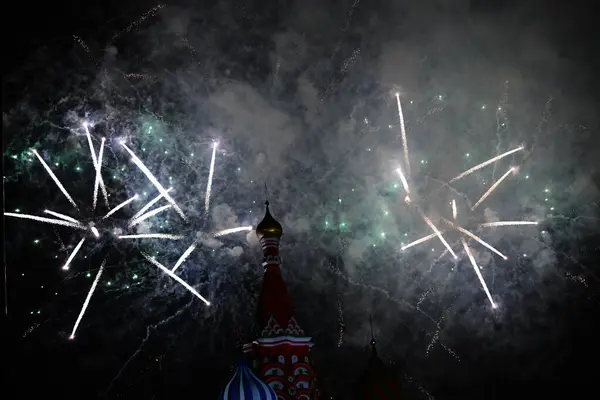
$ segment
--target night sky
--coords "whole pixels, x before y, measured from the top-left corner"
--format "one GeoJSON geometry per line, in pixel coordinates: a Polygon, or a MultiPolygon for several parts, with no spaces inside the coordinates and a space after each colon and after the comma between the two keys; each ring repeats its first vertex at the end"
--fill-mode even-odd
{"type": "MultiPolygon", "coordinates": [[[[282,243],[283,273],[302,328],[313,337],[318,379],[325,398],[352,399],[354,383],[367,365],[371,314],[380,355],[403,383],[406,398],[425,399],[590,396],[598,377],[600,298],[600,117],[600,70],[593,2],[449,0],[371,1],[364,0],[123,2],[110,1],[96,4],[18,4],[4,15],[3,136],[4,212],[49,217],[48,210],[78,219],[85,228],[76,229],[7,216],[3,219],[7,348],[2,357],[8,378],[5,397],[116,398],[170,399],[179,396],[216,399],[239,359],[238,346],[254,339],[256,302],[261,283],[260,250],[252,230],[214,237],[215,232],[240,226],[256,226],[262,217],[265,197],[284,228],[282,243]],[[173,206],[131,227],[129,221],[158,191],[128,153],[129,148],[171,194],[184,219],[173,206]],[[87,121],[96,156],[104,137],[102,173],[109,207],[99,189],[98,206],[92,207],[96,174],[83,123],[87,121]],[[192,243],[198,244],[175,273],[211,303],[209,307],[145,257],[171,269],[192,243]],[[457,205],[457,224],[476,233],[508,260],[448,226],[453,199],[457,205]],[[457,256],[454,260],[438,237],[402,251],[402,246],[432,233],[422,215],[437,225],[457,256]],[[522,146],[518,151],[448,185],[454,176],[495,156],[522,146]],[[490,304],[460,239],[465,238],[497,309],[490,304]],[[411,168],[405,161],[396,94],[401,98],[411,168]],[[511,167],[515,169],[479,207],[473,207],[478,198],[511,167]],[[100,268],[97,287],[71,341],[73,327],[100,268]],[[36,149],[76,204],[76,210],[31,150],[36,149]],[[119,239],[123,234],[177,234],[181,239],[119,239]],[[485,227],[479,225],[499,221],[531,221],[538,225],[485,227]],[[408,173],[411,204],[397,171],[398,166],[408,173]],[[215,162],[209,203],[206,195],[214,143],[215,162]],[[110,209],[136,195],[135,199],[105,219],[110,209]],[[61,267],[84,238],[67,271],[61,267]]],[[[163,197],[155,207],[170,205],[163,197]]]]}

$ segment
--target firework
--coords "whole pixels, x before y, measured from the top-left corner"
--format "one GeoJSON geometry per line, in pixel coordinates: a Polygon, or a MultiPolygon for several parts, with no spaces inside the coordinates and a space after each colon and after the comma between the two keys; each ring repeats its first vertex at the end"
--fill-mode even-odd
{"type": "Polygon", "coordinates": [[[467,230],[450,221],[446,219],[444,219],[445,222],[455,229],[477,241],[478,242],[501,257],[505,260],[509,259],[503,254],[492,246],[483,240],[479,237],[467,230]]]}
{"type": "Polygon", "coordinates": [[[183,238],[183,236],[179,235],[166,234],[156,233],[149,233],[151,234],[146,234],[126,235],[122,235],[118,236],[118,239],[142,239],[146,238],[155,239],[160,239],[179,240],[183,238]]]}
{"type": "MultiPolygon", "coordinates": [[[[416,240],[406,245],[402,245],[401,249],[405,250],[418,244],[423,243],[435,237],[439,239],[446,249],[446,251],[452,255],[454,259],[458,258],[452,247],[446,240],[439,229],[435,226],[431,220],[421,209],[418,204],[413,204],[410,195],[408,180],[399,166],[396,171],[400,177],[404,190],[406,194],[405,201],[412,204],[433,233],[416,240]]],[[[479,237],[456,223],[458,214],[456,200],[452,199],[451,203],[452,218],[455,222],[443,218],[444,222],[452,229],[476,241],[498,255],[507,261],[507,256],[479,237]]],[[[505,152],[471,168],[451,179],[449,183],[452,183],[470,174],[511,154],[515,153],[524,149],[524,145],[518,148],[505,152]]],[[[396,93],[397,104],[401,130],[404,155],[404,161],[408,172],[410,173],[408,148],[404,123],[404,119],[399,94],[396,93]]],[[[461,241],[481,284],[493,307],[496,307],[488,288],[479,270],[463,236],[461,236],[461,241]]],[[[512,173],[517,173],[517,168],[511,167],[506,173],[495,182],[491,186],[479,199],[471,208],[472,212],[487,199],[496,188],[512,173]]],[[[533,223],[522,221],[505,222],[507,223],[485,224],[479,227],[492,226],[517,225],[528,225],[533,223]]]]}
{"type": "Polygon", "coordinates": [[[169,276],[175,280],[182,285],[193,294],[201,300],[208,306],[210,305],[210,302],[207,300],[188,284],[176,275],[170,270],[168,269],[152,257],[142,252],[142,253],[147,260],[159,268],[169,276]]]}
{"type": "Polygon", "coordinates": [[[511,154],[515,153],[524,149],[524,145],[517,148],[506,152],[490,159],[469,169],[450,180],[450,184],[478,170],[499,160],[511,154]]]}
{"type": "Polygon", "coordinates": [[[85,240],[85,238],[84,236],[76,246],[69,256],[62,268],[64,270],[68,270],[71,262],[82,246],[85,240]]]}
{"type": "Polygon", "coordinates": [[[46,223],[51,224],[60,225],[74,228],[78,229],[87,230],[86,227],[78,223],[67,221],[63,219],[54,219],[36,216],[34,215],[7,212],[3,214],[6,216],[24,219],[28,219],[46,223]]]}
{"type": "Polygon", "coordinates": [[[96,173],[94,186],[93,197],[93,208],[96,208],[97,201],[98,187],[102,187],[101,188],[105,201],[105,203],[108,207],[108,198],[105,186],[102,177],[101,172],[103,153],[103,149],[105,141],[105,138],[102,138],[101,144],[98,156],[97,158],[96,156],[91,136],[87,122],[84,122],[83,126],[86,133],[86,136],[90,150],[91,155],[94,168],[96,173]]]}
{"type": "Polygon", "coordinates": [[[75,223],[75,224],[83,226],[83,224],[79,221],[74,218],[71,217],[64,214],[63,214],[49,210],[44,210],[45,213],[52,215],[61,219],[75,223]]]}
{"type": "Polygon", "coordinates": [[[461,236],[461,241],[475,272],[493,308],[496,308],[497,306],[493,299],[485,281],[478,267],[469,247],[468,246],[465,240],[461,236]]]}
{"type": "MultiPolygon", "coordinates": [[[[164,193],[160,193],[160,194],[150,201],[131,218],[131,222],[132,222],[137,219],[161,199],[164,197],[164,193]]],[[[174,188],[170,187],[164,192],[169,193],[174,188]]]]}
{"type": "Polygon", "coordinates": [[[87,295],[81,310],[77,319],[75,323],[71,334],[69,339],[74,339],[75,335],[79,325],[87,309],[90,301],[93,295],[104,269],[107,260],[104,260],[101,265],[91,287],[87,295]]]}
{"type": "MultiPolygon", "coordinates": [[[[133,226],[172,207],[181,212],[180,216],[185,217],[168,193],[171,189],[165,190],[134,153],[123,144],[126,149],[131,155],[135,163],[159,190],[160,195],[152,200],[130,219],[130,226],[133,226]],[[146,212],[149,208],[163,197],[167,199],[171,204],[146,212]]],[[[87,226],[77,219],[69,215],[46,209],[44,213],[57,217],[56,219],[18,213],[4,213],[5,216],[31,220],[56,225],[64,226],[80,230],[89,231],[96,238],[100,238],[100,232],[93,222],[89,222],[87,226]]],[[[97,157],[94,149],[92,137],[88,123],[84,123],[83,126],[90,151],[95,174],[92,208],[96,208],[98,189],[103,193],[106,205],[108,205],[108,198],[101,171],[105,139],[101,139],[101,145],[97,157]]],[[[99,269],[95,279],[91,287],[75,324],[70,338],[73,339],[100,279],[106,264],[106,258],[99,269]]],[[[58,178],[36,150],[30,150],[42,164],[47,172],[60,190],[73,206],[79,211],[75,202],[58,178]]],[[[183,236],[163,233],[150,233],[135,235],[118,235],[117,239],[142,239],[146,238],[157,239],[179,240],[183,236]]],[[[86,235],[84,235],[70,253],[62,267],[63,271],[69,270],[75,258],[82,248],[86,240],[86,235]]],[[[109,210],[101,219],[105,220],[140,197],[137,194],[109,210]]],[[[177,282],[181,280],[176,278],[177,282]]]]}
{"type": "Polygon", "coordinates": [[[134,196],[129,199],[124,201],[116,206],[107,213],[103,218],[104,219],[105,219],[117,212],[119,210],[138,198],[138,196],[136,193],[134,196]]]}
{"type": "Polygon", "coordinates": [[[71,204],[77,209],[79,209],[78,208],[72,197],[70,195],[66,190],[60,181],[52,171],[50,168],[39,154],[35,149],[32,149],[32,152],[38,159],[44,167],[53,180],[71,204]]]}
{"type": "Polygon", "coordinates": [[[133,152],[133,151],[126,146],[125,143],[122,143],[123,148],[130,154],[134,163],[146,176],[162,195],[173,207],[176,212],[180,215],[182,219],[187,220],[187,219],[180,207],[176,204],[175,200],[171,197],[167,191],[159,182],[156,178],[144,164],[133,152]]]}
{"type": "Polygon", "coordinates": [[[404,189],[406,193],[405,201],[408,203],[410,202],[410,191],[409,187],[408,182],[401,168],[399,166],[396,170],[401,179],[402,184],[404,189]]]}
{"type": "Polygon", "coordinates": [[[396,93],[397,104],[399,120],[400,124],[404,154],[404,159],[406,168],[409,175],[410,175],[410,169],[409,154],[406,133],[404,119],[399,93],[396,93]]]}
{"type": "Polygon", "coordinates": [[[222,230],[218,232],[217,231],[214,235],[215,238],[233,233],[241,232],[246,231],[252,231],[253,227],[251,226],[241,226],[243,227],[239,227],[222,230]]]}
{"type": "Polygon", "coordinates": [[[191,245],[190,245],[177,261],[175,265],[173,267],[171,271],[172,272],[174,273],[183,263],[185,261],[198,245],[198,241],[196,241],[191,245]]]}
{"type": "Polygon", "coordinates": [[[205,213],[208,214],[209,209],[212,186],[215,164],[216,153],[218,142],[214,142],[209,172],[208,182],[207,185],[205,197],[205,213]]]}
{"type": "Polygon", "coordinates": [[[483,227],[491,227],[508,226],[512,226],[533,225],[538,225],[538,221],[496,221],[498,222],[483,223],[478,226],[483,227]]]}
{"type": "Polygon", "coordinates": [[[472,212],[501,184],[503,180],[505,180],[509,175],[510,174],[516,172],[516,168],[512,167],[509,170],[491,186],[480,198],[473,206],[471,209],[472,212]]]}
{"type": "Polygon", "coordinates": [[[138,224],[143,221],[164,211],[172,207],[171,204],[160,207],[141,215],[130,222],[129,226],[131,227],[138,224]]]}

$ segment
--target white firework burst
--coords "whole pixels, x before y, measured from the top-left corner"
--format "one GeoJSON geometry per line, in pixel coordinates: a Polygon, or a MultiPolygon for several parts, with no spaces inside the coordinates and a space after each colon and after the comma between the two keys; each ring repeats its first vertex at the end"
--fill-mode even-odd
{"type": "MultiPolygon", "coordinates": [[[[457,255],[450,244],[445,240],[444,231],[452,230],[460,233],[460,242],[491,304],[492,308],[497,308],[497,304],[495,303],[468,244],[468,240],[474,240],[507,261],[507,256],[472,232],[459,225],[457,221],[458,211],[456,199],[451,199],[451,209],[452,219],[441,218],[445,224],[445,229],[439,229],[423,211],[419,205],[411,199],[409,154],[400,97],[399,93],[396,93],[399,119],[402,137],[405,169],[409,175],[405,175],[402,168],[398,167],[396,171],[400,177],[405,193],[405,202],[411,206],[420,216],[433,233],[402,246],[401,250],[405,250],[409,248],[436,238],[443,244],[446,249],[443,255],[448,252],[457,260],[457,255]]],[[[524,150],[524,145],[498,155],[461,173],[449,181],[448,185],[461,179],[484,167],[492,164],[508,155],[524,150]]],[[[511,175],[518,173],[518,168],[512,166],[507,172],[490,186],[469,210],[473,211],[482,204],[503,181],[511,175]]],[[[480,224],[479,228],[519,225],[537,225],[538,221],[500,221],[480,224]]]]}
{"type": "MultiPolygon", "coordinates": [[[[27,219],[67,227],[84,232],[80,240],[70,253],[62,267],[65,271],[70,269],[72,263],[86,240],[100,238],[101,234],[99,227],[106,226],[106,221],[114,214],[139,198],[137,194],[115,206],[102,216],[91,218],[97,221],[85,223],[71,216],[47,209],[43,212],[57,218],[50,218],[16,212],[3,214],[8,217],[27,219]]],[[[172,207],[185,220],[185,216],[168,192],[172,189],[165,189],[137,156],[124,143],[120,143],[131,156],[134,163],[146,176],[157,189],[160,194],[143,207],[129,222],[129,226],[131,227],[146,219],[156,215],[172,207]],[[157,202],[164,197],[170,204],[148,211],[157,202]]],[[[97,155],[93,142],[89,123],[84,122],[82,127],[88,143],[95,174],[92,205],[94,210],[96,210],[99,188],[102,193],[105,204],[109,208],[108,194],[102,176],[102,162],[105,144],[105,138],[101,138],[101,142],[97,155]]],[[[98,271],[85,300],[71,333],[70,338],[74,338],[78,328],[105,268],[106,260],[104,260],[98,271]]],[[[80,212],[79,207],[38,151],[32,148],[31,153],[35,155],[62,193],[73,206],[77,212],[80,212]]],[[[117,235],[116,239],[120,240],[135,239],[159,239],[180,240],[181,236],[169,234],[153,233],[147,233],[136,235],[117,235]]],[[[167,270],[162,270],[169,276],[207,304],[210,303],[184,281],[167,270]]]]}

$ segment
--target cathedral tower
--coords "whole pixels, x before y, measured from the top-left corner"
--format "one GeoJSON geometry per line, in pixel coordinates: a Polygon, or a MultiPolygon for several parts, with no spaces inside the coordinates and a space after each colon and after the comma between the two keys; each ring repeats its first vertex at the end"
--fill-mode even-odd
{"type": "Polygon", "coordinates": [[[367,367],[358,385],[357,396],[357,400],[401,400],[401,391],[399,379],[393,375],[378,355],[376,347],[377,343],[374,337],[373,326],[370,318],[371,336],[370,344],[371,348],[371,353],[367,367]]]}
{"type": "Polygon", "coordinates": [[[282,225],[274,219],[269,210],[269,204],[267,200],[264,219],[257,225],[256,232],[263,252],[262,265],[264,269],[263,285],[258,302],[257,319],[260,329],[260,333],[254,342],[244,346],[244,352],[251,359],[257,376],[273,389],[280,400],[318,400],[318,395],[314,368],[310,356],[310,350],[313,345],[311,338],[307,336],[296,321],[293,307],[281,271],[281,258],[279,254],[279,243],[283,233],[282,225]]]}

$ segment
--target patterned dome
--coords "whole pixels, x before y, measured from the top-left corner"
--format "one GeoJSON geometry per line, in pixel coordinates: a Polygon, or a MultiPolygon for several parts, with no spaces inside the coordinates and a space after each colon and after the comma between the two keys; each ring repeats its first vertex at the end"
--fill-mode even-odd
{"type": "Polygon", "coordinates": [[[239,365],[233,377],[226,386],[220,400],[277,400],[277,397],[272,388],[263,382],[248,368],[246,364],[242,361],[239,365]]]}

